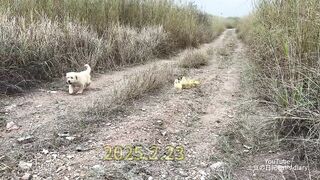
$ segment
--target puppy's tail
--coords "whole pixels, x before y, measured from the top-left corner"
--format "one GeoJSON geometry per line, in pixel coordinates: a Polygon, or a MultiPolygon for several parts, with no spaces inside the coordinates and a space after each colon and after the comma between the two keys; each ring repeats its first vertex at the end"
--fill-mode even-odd
{"type": "Polygon", "coordinates": [[[87,64],[83,65],[88,69],[86,71],[90,73],[91,73],[91,67],[87,64]]]}

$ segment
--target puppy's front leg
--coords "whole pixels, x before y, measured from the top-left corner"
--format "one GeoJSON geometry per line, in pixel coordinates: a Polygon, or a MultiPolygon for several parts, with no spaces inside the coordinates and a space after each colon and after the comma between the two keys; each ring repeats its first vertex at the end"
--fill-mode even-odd
{"type": "Polygon", "coordinates": [[[72,85],[69,85],[69,94],[73,94],[74,93],[74,89],[72,85]]]}
{"type": "Polygon", "coordinates": [[[84,85],[81,85],[79,91],[78,90],[77,94],[82,94],[84,89],[84,85]]]}

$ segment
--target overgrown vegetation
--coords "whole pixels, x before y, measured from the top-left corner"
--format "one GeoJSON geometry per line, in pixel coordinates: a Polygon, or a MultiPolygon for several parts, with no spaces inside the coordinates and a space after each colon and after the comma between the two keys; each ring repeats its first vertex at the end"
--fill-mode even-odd
{"type": "Polygon", "coordinates": [[[281,1],[273,0],[259,0],[257,4],[255,13],[248,17],[243,19],[239,26],[239,34],[247,43],[253,55],[252,61],[254,62],[255,67],[254,71],[257,91],[263,99],[276,105],[279,109],[281,116],[268,121],[263,125],[270,128],[263,129],[270,135],[274,135],[275,139],[284,149],[293,150],[302,159],[318,164],[320,156],[319,136],[320,132],[319,127],[320,123],[319,119],[320,101],[319,103],[320,81],[319,77],[320,29],[320,20],[319,15],[320,5],[317,0],[306,0],[308,1],[294,0],[281,1]]]}
{"type": "Polygon", "coordinates": [[[19,1],[3,0],[0,4],[0,40],[1,44],[0,51],[0,92],[5,93],[20,91],[41,81],[49,81],[53,79],[62,77],[66,71],[79,69],[84,63],[88,63],[96,70],[109,70],[120,66],[144,62],[154,57],[165,57],[183,48],[196,47],[200,44],[211,41],[224,30],[222,19],[202,13],[192,4],[178,5],[172,0],[157,1],[153,0],[89,0],[23,0],[19,1]]]}
{"type": "Polygon", "coordinates": [[[240,18],[238,17],[229,17],[224,20],[225,26],[227,29],[232,29],[236,28],[240,20],[240,18]]]}

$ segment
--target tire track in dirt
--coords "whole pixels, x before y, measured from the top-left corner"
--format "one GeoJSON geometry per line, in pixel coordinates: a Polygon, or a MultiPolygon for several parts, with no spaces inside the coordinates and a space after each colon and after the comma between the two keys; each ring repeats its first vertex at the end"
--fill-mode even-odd
{"type": "MultiPolygon", "coordinates": [[[[200,80],[202,84],[200,88],[196,89],[185,90],[178,92],[171,87],[166,87],[157,92],[144,97],[134,103],[134,108],[129,116],[122,117],[121,121],[100,125],[94,134],[88,134],[87,141],[78,145],[83,148],[90,150],[83,152],[75,152],[72,146],[68,148],[61,147],[58,152],[54,151],[46,155],[38,153],[32,157],[35,163],[32,173],[37,175],[34,179],[42,179],[47,176],[53,179],[62,179],[66,177],[73,179],[147,179],[151,177],[155,179],[200,179],[209,177],[211,158],[216,152],[215,148],[219,134],[233,119],[233,115],[238,99],[241,64],[238,55],[242,50],[242,46],[236,38],[234,30],[227,30],[215,42],[204,46],[210,46],[217,50],[209,66],[199,69],[190,70],[189,76],[200,80]],[[106,145],[141,145],[145,146],[156,144],[160,146],[173,145],[183,145],[186,150],[186,160],[177,162],[172,161],[165,162],[161,161],[149,162],[111,162],[102,160],[105,154],[102,147],[106,145]],[[220,63],[225,64],[219,57],[219,50],[225,48],[233,40],[236,45],[235,50],[229,58],[230,63],[227,67],[221,68],[220,63]],[[103,172],[99,174],[94,170],[95,166],[103,167],[103,172]]],[[[76,102],[82,102],[87,99],[94,99],[110,92],[110,85],[139,70],[146,68],[149,64],[128,69],[124,71],[111,73],[103,75],[96,80],[93,89],[100,88],[93,92],[88,91],[84,96],[69,96],[64,91],[60,91],[56,94],[49,94],[45,92],[37,92],[14,100],[10,102],[18,105],[15,112],[11,112],[9,120],[18,120],[19,124],[26,125],[18,132],[6,134],[4,138],[7,144],[14,144],[15,138],[33,131],[35,135],[40,135],[51,130],[60,128],[56,124],[60,117],[68,116],[68,113],[82,112],[86,105],[76,102]]],[[[0,148],[0,152],[8,152],[7,148],[0,148]]],[[[174,61],[165,61],[155,63],[174,63],[174,61]]]]}

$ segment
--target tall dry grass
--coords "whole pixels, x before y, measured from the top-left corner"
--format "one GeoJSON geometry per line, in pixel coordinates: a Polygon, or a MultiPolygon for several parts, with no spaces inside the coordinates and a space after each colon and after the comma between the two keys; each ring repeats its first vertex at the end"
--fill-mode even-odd
{"type": "Polygon", "coordinates": [[[99,35],[103,35],[105,31],[115,24],[126,25],[140,29],[149,26],[153,26],[162,25],[167,33],[168,31],[171,39],[175,47],[184,48],[188,46],[196,46],[200,43],[211,41],[214,37],[216,32],[212,30],[219,20],[199,11],[193,4],[186,4],[176,5],[174,0],[115,0],[48,0],[44,1],[40,0],[24,0],[20,1],[2,0],[0,7],[5,10],[9,9],[8,15],[13,16],[21,16],[26,18],[28,22],[33,22],[38,20],[45,16],[54,21],[62,22],[69,21],[79,21],[83,25],[87,25],[93,28],[99,35]]]}
{"type": "Polygon", "coordinates": [[[155,27],[147,27],[140,30],[123,26],[116,26],[108,30],[108,35],[102,38],[94,31],[88,27],[71,22],[63,24],[58,23],[45,18],[33,23],[26,24],[25,18],[10,18],[4,15],[0,16],[0,57],[1,61],[0,72],[0,92],[7,92],[21,90],[40,81],[47,81],[64,76],[65,72],[76,70],[83,66],[83,64],[89,63],[95,69],[112,69],[123,65],[143,63],[153,57],[158,49],[166,43],[167,35],[161,26],[155,27]]]}
{"type": "Polygon", "coordinates": [[[20,1],[2,0],[0,4],[0,38],[1,44],[0,57],[1,61],[0,72],[0,92],[5,93],[21,91],[25,88],[42,81],[49,81],[63,76],[66,71],[75,70],[85,63],[89,63],[95,70],[107,70],[130,64],[137,64],[155,57],[162,57],[167,56],[182,48],[197,46],[202,43],[210,41],[223,31],[223,24],[221,19],[204,14],[191,4],[176,5],[174,1],[170,0],[159,1],[155,0],[64,0],[28,0],[20,1]]]}
{"type": "Polygon", "coordinates": [[[239,26],[240,35],[248,44],[254,57],[252,59],[255,65],[255,72],[259,93],[264,99],[277,105],[282,116],[277,118],[273,118],[270,123],[270,134],[274,134],[281,146],[299,153],[300,158],[312,160],[315,162],[320,159],[320,148],[319,144],[320,132],[319,128],[320,122],[319,118],[320,102],[319,96],[320,88],[320,81],[319,77],[320,71],[319,60],[320,56],[320,18],[319,14],[320,6],[319,1],[315,0],[288,0],[284,1],[270,0],[259,0],[256,5],[255,13],[250,17],[243,19],[239,26]]]}
{"type": "Polygon", "coordinates": [[[155,57],[166,57],[183,48],[195,47],[202,43],[209,42],[223,31],[224,27],[221,19],[204,14],[191,4],[178,5],[172,0],[159,1],[155,0],[125,0],[121,1],[115,0],[49,0],[45,1],[39,0],[21,0],[17,1],[3,0],[0,4],[0,47],[0,93],[6,93],[20,91],[42,81],[48,81],[64,76],[65,72],[78,69],[88,62],[96,70],[108,70],[125,65],[142,63],[155,57]]]}

